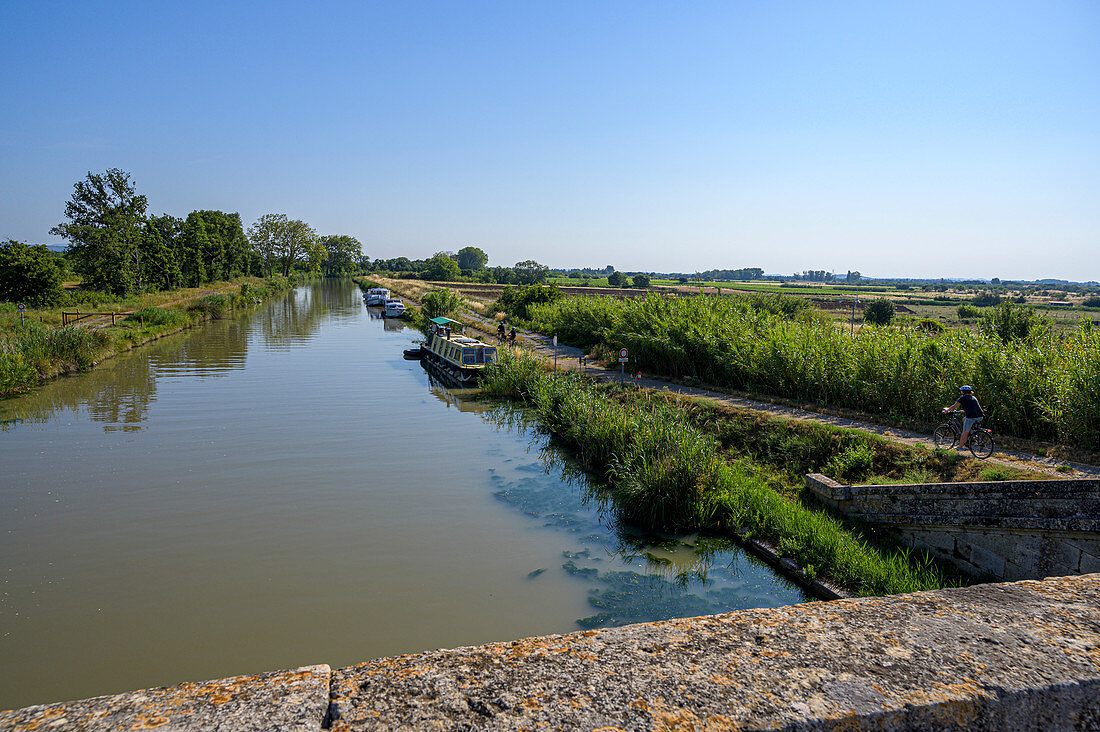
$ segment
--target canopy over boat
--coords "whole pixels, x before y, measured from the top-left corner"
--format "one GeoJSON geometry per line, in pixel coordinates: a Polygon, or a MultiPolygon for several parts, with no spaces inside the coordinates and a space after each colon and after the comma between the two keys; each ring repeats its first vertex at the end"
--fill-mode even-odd
{"type": "Polygon", "coordinates": [[[461,325],[460,321],[456,321],[445,317],[439,316],[440,317],[431,318],[430,322],[434,323],[438,326],[445,327],[450,324],[461,325]]]}

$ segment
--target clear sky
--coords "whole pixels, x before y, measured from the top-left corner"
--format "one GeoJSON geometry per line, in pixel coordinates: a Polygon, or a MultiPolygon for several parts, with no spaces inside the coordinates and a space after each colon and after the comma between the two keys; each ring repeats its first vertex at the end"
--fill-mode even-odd
{"type": "Polygon", "coordinates": [[[475,244],[504,266],[529,257],[551,265],[670,271],[757,266],[771,272],[829,269],[876,275],[1100,279],[1100,2],[713,2],[209,2],[185,2],[83,3],[5,2],[0,15],[0,237],[50,244],[75,181],[113,166],[129,171],[154,212],[184,216],[194,208],[239,211],[246,226],[264,213],[283,212],[324,232],[352,234],[371,257],[418,256],[475,244]]]}

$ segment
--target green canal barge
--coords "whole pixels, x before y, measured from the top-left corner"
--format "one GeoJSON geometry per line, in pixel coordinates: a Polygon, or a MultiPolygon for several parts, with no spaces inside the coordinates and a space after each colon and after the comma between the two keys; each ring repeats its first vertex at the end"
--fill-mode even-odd
{"type": "Polygon", "coordinates": [[[472,385],[477,381],[486,365],[493,363],[497,358],[497,351],[496,347],[462,335],[463,324],[445,317],[436,317],[429,320],[429,331],[426,343],[421,347],[421,360],[425,368],[437,373],[460,385],[472,385]]]}

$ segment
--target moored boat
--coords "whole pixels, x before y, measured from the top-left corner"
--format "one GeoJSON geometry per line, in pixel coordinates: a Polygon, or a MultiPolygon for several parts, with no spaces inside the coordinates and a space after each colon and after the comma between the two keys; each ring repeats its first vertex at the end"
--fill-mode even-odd
{"type": "Polygon", "coordinates": [[[390,317],[392,318],[404,316],[405,308],[404,303],[399,299],[388,299],[384,301],[382,308],[382,313],[384,317],[390,317]]]}
{"type": "Polygon", "coordinates": [[[365,304],[369,306],[382,306],[386,300],[391,299],[391,293],[387,288],[372,288],[366,291],[363,296],[365,304]]]}
{"type": "Polygon", "coordinates": [[[434,371],[461,385],[474,384],[486,366],[496,361],[498,355],[496,347],[462,335],[462,324],[442,316],[429,320],[429,334],[423,349],[422,364],[434,371]]]}

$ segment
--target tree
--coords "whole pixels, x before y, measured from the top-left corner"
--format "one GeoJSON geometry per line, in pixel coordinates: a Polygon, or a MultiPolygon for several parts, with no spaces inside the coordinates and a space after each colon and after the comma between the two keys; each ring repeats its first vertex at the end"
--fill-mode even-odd
{"type": "Polygon", "coordinates": [[[541,264],[533,260],[526,260],[516,263],[513,269],[516,279],[519,284],[535,284],[544,282],[549,273],[549,267],[541,264]]]}
{"type": "Polygon", "coordinates": [[[851,283],[858,283],[861,278],[861,273],[858,271],[848,271],[846,275],[846,282],[851,283]]]}
{"type": "Polygon", "coordinates": [[[488,257],[484,251],[477,247],[472,246],[468,246],[459,250],[457,254],[457,264],[462,270],[477,271],[483,269],[487,265],[488,257]]]}
{"type": "Polygon", "coordinates": [[[437,281],[455,281],[460,277],[461,273],[456,261],[442,252],[438,252],[427,260],[423,274],[425,279],[437,281]]]}
{"type": "Polygon", "coordinates": [[[334,277],[345,276],[355,271],[359,265],[363,256],[360,242],[353,237],[346,235],[327,235],[320,238],[320,242],[326,253],[324,264],[324,274],[328,277],[334,277]]]}
{"type": "Polygon", "coordinates": [[[182,247],[182,220],[166,214],[146,219],[144,235],[142,239],[143,260],[147,281],[150,285],[159,289],[175,289],[181,285],[182,279],[179,257],[182,247]]]}
{"type": "Polygon", "coordinates": [[[50,233],[69,240],[68,256],[75,271],[81,275],[86,286],[119,295],[130,294],[144,287],[140,242],[142,238],[147,200],[145,196],[138,195],[128,173],[113,167],[102,174],[88,173],[85,180],[76,182],[71,199],[66,205],[65,213],[69,221],[53,227],[50,233]]]}
{"type": "Polygon", "coordinates": [[[638,289],[646,289],[650,287],[651,280],[647,274],[639,273],[632,278],[633,286],[638,289]]]}
{"type": "Polygon", "coordinates": [[[892,301],[883,298],[873,300],[864,307],[864,322],[879,325],[887,325],[892,322],[896,312],[896,306],[892,301]]]}
{"type": "Polygon", "coordinates": [[[626,287],[629,281],[627,277],[622,272],[614,271],[608,275],[608,284],[612,287],[626,287]]]}
{"type": "Polygon", "coordinates": [[[270,275],[276,260],[276,253],[278,242],[283,235],[283,231],[286,225],[287,219],[286,214],[266,214],[249,227],[248,237],[253,250],[262,258],[265,275],[270,275]]]}
{"type": "Polygon", "coordinates": [[[33,306],[48,305],[58,301],[63,294],[62,284],[64,271],[63,264],[45,245],[30,246],[24,242],[10,240],[0,245],[0,300],[28,303],[33,306]]]}

